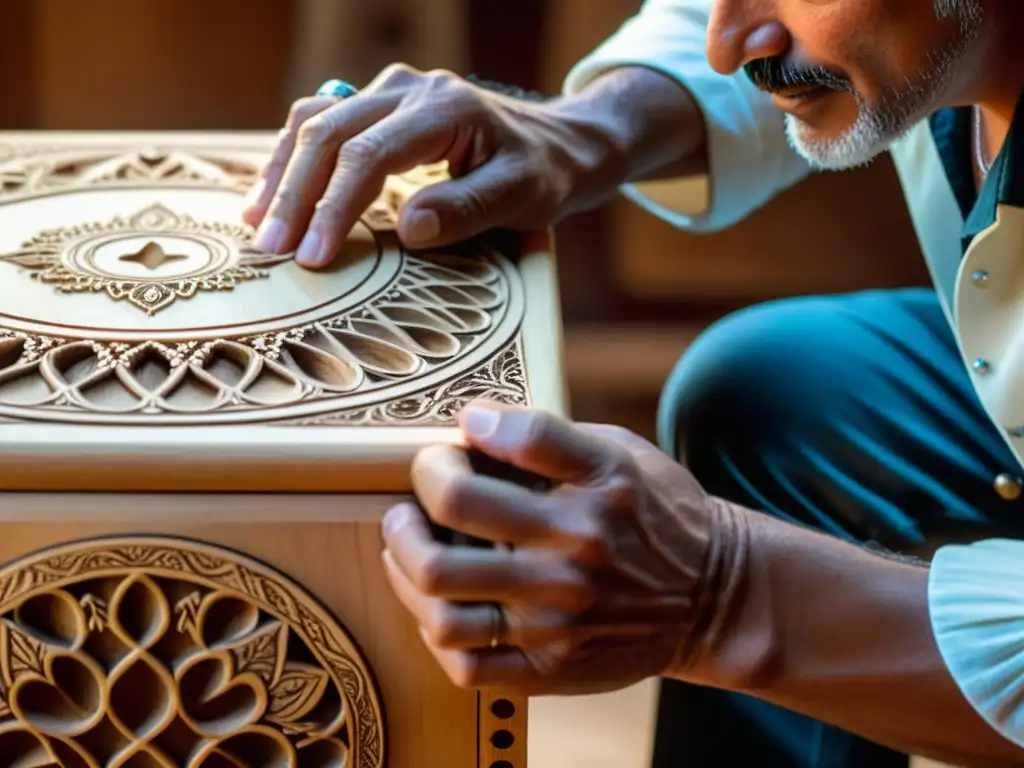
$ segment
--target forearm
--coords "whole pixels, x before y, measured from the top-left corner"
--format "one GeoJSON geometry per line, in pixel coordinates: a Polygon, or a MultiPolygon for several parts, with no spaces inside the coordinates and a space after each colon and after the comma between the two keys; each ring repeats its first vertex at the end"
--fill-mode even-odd
{"type": "Polygon", "coordinates": [[[737,507],[723,505],[723,536],[715,542],[708,566],[707,600],[700,613],[708,620],[673,675],[702,684],[745,692],[904,751],[967,766],[1024,766],[1024,752],[1001,737],[976,714],[947,671],[934,640],[928,610],[928,568],[873,553],[856,546],[737,507]]]}
{"type": "Polygon", "coordinates": [[[644,67],[624,67],[604,73],[577,94],[556,99],[548,106],[557,119],[566,121],[591,139],[598,151],[589,153],[582,162],[581,181],[566,202],[567,213],[582,210],[602,203],[613,196],[622,184],[665,178],[677,178],[708,173],[706,126],[698,105],[690,93],[671,78],[644,67]]]}

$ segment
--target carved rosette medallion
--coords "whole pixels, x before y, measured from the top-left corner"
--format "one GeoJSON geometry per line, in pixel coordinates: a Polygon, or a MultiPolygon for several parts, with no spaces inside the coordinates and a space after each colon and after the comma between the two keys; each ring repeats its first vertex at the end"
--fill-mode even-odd
{"type": "Polygon", "coordinates": [[[151,315],[180,298],[190,298],[198,291],[230,290],[240,282],[268,276],[265,267],[286,262],[291,257],[263,253],[251,247],[252,233],[247,227],[219,223],[197,222],[190,216],[177,214],[160,204],[152,204],[128,217],[41,232],[12,253],[0,253],[0,259],[31,269],[34,277],[65,292],[105,291],[113,300],[124,300],[151,315]]]}
{"type": "Polygon", "coordinates": [[[0,157],[0,418],[84,424],[169,425],[267,423],[401,426],[450,424],[461,405],[478,392],[507,403],[529,403],[519,332],[525,308],[522,279],[514,265],[483,240],[450,253],[405,253],[393,232],[400,203],[423,185],[444,177],[436,167],[392,179],[352,236],[336,267],[314,275],[301,270],[290,258],[259,253],[252,246],[252,230],[240,224],[241,197],[257,177],[263,154],[219,147],[98,147],[5,147],[0,157]]]}
{"type": "Polygon", "coordinates": [[[0,570],[0,751],[5,765],[75,768],[158,766],[162,768],[254,768],[273,765],[286,768],[381,768],[385,763],[382,708],[372,675],[353,642],[335,620],[296,584],[259,563],[221,548],[169,538],[135,538],[70,543],[31,555],[0,570]]]}

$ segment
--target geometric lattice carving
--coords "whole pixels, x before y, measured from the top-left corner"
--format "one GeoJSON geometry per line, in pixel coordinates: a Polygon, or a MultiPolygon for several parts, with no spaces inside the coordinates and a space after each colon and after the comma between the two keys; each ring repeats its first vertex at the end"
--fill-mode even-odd
{"type": "Polygon", "coordinates": [[[454,422],[459,412],[471,401],[478,398],[514,405],[526,405],[529,398],[518,340],[483,366],[438,389],[369,407],[329,414],[325,416],[296,420],[294,424],[306,426],[414,426],[454,422]]]}
{"type": "Polygon", "coordinates": [[[7,567],[0,575],[0,756],[4,766],[70,768],[176,768],[261,768],[266,765],[293,768],[380,768],[384,762],[383,716],[372,676],[352,641],[334,619],[297,585],[259,563],[221,548],[174,539],[133,538],[76,543],[38,553],[7,567]]]}
{"type": "Polygon", "coordinates": [[[330,274],[296,278],[289,257],[257,253],[251,246],[252,231],[224,207],[225,196],[237,200],[252,184],[265,157],[219,147],[7,148],[0,160],[0,218],[22,210],[33,212],[33,221],[50,222],[49,210],[59,210],[70,224],[25,230],[32,233],[0,247],[0,275],[11,292],[18,279],[49,284],[71,295],[51,301],[44,295],[10,310],[11,301],[0,302],[0,415],[3,419],[100,424],[164,425],[266,423],[339,423],[390,426],[450,424],[470,392],[485,391],[498,401],[521,404],[529,401],[518,333],[525,308],[517,269],[483,240],[455,252],[406,254],[392,232],[400,204],[418,189],[445,176],[438,166],[391,178],[363,219],[370,244],[350,279],[330,274]],[[69,195],[109,202],[110,214],[79,222],[69,195]],[[217,215],[187,213],[180,200],[206,212],[203,195],[211,196],[217,215]],[[137,307],[146,314],[81,303],[109,296],[111,305],[137,307]],[[213,298],[225,289],[245,290],[247,299],[213,298]],[[218,325],[221,314],[241,317],[218,325]]]}
{"type": "Polygon", "coordinates": [[[171,184],[189,187],[231,189],[244,192],[259,176],[259,163],[240,156],[234,157],[222,151],[207,153],[150,147],[138,149],[113,150],[108,148],[70,152],[59,146],[0,146],[0,162],[13,161],[0,167],[0,193],[11,199],[21,199],[48,195],[83,188],[121,188],[134,185],[171,184]]]}
{"type": "Polygon", "coordinates": [[[483,259],[430,255],[405,258],[398,280],[385,292],[354,310],[317,322],[257,336],[200,340],[183,338],[173,342],[101,342],[86,338],[45,336],[0,330],[0,404],[26,406],[56,416],[73,410],[92,415],[95,421],[108,422],[117,414],[172,418],[188,414],[214,414],[293,405],[328,397],[394,386],[457,358],[493,330],[493,314],[502,310],[507,297],[506,274],[483,259]]]}

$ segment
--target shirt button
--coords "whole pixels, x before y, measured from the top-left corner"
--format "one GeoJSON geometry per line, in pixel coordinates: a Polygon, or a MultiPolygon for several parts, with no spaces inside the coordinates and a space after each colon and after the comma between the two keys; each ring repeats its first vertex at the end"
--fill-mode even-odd
{"type": "Polygon", "coordinates": [[[999,496],[1005,500],[1009,501],[1013,501],[1019,498],[1022,493],[1022,482],[1020,478],[1007,473],[1002,473],[997,476],[994,481],[994,487],[999,496]]]}

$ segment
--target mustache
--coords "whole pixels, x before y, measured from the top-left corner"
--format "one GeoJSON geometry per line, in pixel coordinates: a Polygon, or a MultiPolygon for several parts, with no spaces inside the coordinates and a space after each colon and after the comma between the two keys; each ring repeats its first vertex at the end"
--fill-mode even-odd
{"type": "Polygon", "coordinates": [[[807,66],[787,61],[779,56],[752,60],[744,65],[745,74],[757,88],[770,93],[785,91],[793,88],[812,87],[823,87],[838,91],[850,91],[850,84],[848,78],[823,66],[807,66]]]}

